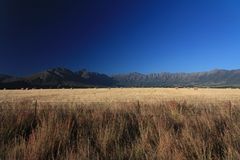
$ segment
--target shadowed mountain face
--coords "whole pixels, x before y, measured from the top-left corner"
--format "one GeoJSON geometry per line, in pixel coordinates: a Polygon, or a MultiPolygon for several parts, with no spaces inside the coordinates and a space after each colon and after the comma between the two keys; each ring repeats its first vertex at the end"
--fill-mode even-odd
{"type": "Polygon", "coordinates": [[[0,87],[3,88],[29,88],[27,87],[36,88],[49,88],[76,87],[84,88],[89,87],[110,87],[117,83],[113,80],[113,78],[106,75],[93,72],[89,72],[85,70],[77,71],[79,72],[74,72],[68,69],[64,68],[53,68],[55,69],[50,69],[45,71],[34,74],[33,75],[21,78],[15,78],[11,77],[7,78],[4,78],[4,80],[0,81],[0,87]]]}
{"type": "Polygon", "coordinates": [[[239,87],[240,85],[240,70],[230,70],[232,71],[224,70],[214,70],[212,71],[207,72],[187,73],[156,73],[144,75],[145,74],[136,73],[132,73],[124,75],[116,75],[115,74],[114,79],[118,81],[119,85],[130,86],[138,86],[153,87],[157,86],[170,87],[182,86],[183,87],[190,86],[188,87],[195,86],[217,87],[239,87]]]}
{"type": "Polygon", "coordinates": [[[207,72],[187,73],[158,73],[146,74],[136,73],[122,74],[111,76],[94,72],[89,72],[86,70],[82,70],[75,72],[65,68],[55,68],[51,69],[25,77],[18,78],[2,74],[0,74],[0,88],[50,88],[73,87],[85,88],[88,87],[143,87],[191,87],[195,86],[204,87],[240,87],[240,70],[215,70],[207,72]]]}
{"type": "Polygon", "coordinates": [[[7,79],[11,78],[11,76],[3,74],[0,74],[0,82],[1,82],[7,79]]]}

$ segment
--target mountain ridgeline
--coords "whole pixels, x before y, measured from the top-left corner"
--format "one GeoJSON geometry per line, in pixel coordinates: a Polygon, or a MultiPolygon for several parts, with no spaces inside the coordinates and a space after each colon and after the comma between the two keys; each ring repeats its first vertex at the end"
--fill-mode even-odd
{"type": "Polygon", "coordinates": [[[22,77],[16,77],[3,74],[0,74],[0,88],[18,89],[19,88],[81,88],[104,87],[240,87],[240,70],[215,70],[207,72],[185,73],[165,73],[167,72],[160,73],[144,74],[138,73],[120,74],[111,76],[94,72],[90,72],[86,70],[82,70],[75,72],[65,68],[54,68],[38,73],[34,74],[30,76],[22,77]]]}
{"type": "Polygon", "coordinates": [[[0,88],[8,88],[12,89],[17,88],[65,88],[63,87],[70,88],[81,88],[102,87],[113,87],[116,83],[113,78],[108,76],[104,74],[100,74],[95,72],[89,72],[86,70],[81,70],[77,72],[74,72],[68,69],[64,68],[53,68],[55,69],[51,69],[38,73],[34,74],[30,76],[17,78],[17,77],[8,76],[6,75],[0,76],[0,88]]]}

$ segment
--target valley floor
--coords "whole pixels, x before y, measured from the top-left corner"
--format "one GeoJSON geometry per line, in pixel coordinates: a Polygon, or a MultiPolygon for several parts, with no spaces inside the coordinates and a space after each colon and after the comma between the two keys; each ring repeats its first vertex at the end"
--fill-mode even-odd
{"type": "Polygon", "coordinates": [[[70,89],[48,90],[0,90],[0,159],[38,160],[47,159],[67,160],[87,159],[102,160],[115,159],[152,160],[158,159],[195,160],[239,159],[240,155],[240,89],[199,89],[187,88],[183,89],[171,88],[115,88],[109,89],[70,89]]]}
{"type": "Polygon", "coordinates": [[[105,102],[103,103],[122,102],[134,102],[138,101],[142,103],[153,103],[172,100],[181,101],[186,101],[194,103],[198,102],[201,103],[215,103],[227,101],[230,101],[234,103],[240,103],[240,89],[209,89],[179,88],[101,88],[99,89],[44,89],[22,90],[0,90],[0,102],[8,101],[9,102],[17,102],[25,100],[36,100],[39,102],[62,103],[67,102],[92,103],[105,102]]]}

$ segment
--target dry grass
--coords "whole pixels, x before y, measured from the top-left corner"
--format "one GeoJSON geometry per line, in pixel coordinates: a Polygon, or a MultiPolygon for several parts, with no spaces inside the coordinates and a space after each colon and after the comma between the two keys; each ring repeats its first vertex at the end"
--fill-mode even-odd
{"type": "MultiPolygon", "coordinates": [[[[193,99],[186,100],[177,98],[174,100],[167,99],[153,103],[139,101],[107,103],[63,103],[59,104],[45,103],[41,101],[37,104],[29,100],[8,102],[2,102],[0,108],[0,159],[24,159],[28,160],[37,159],[125,159],[202,159],[238,159],[240,156],[240,103],[237,103],[238,90],[230,91],[222,92],[223,97],[231,93],[236,96],[226,98],[221,100],[211,99],[208,102],[202,103],[201,94],[196,93],[199,99],[195,99],[197,103],[193,103],[193,99]]],[[[188,92],[183,89],[166,89],[170,95],[175,92],[188,92]]],[[[20,91],[2,91],[12,94],[20,91]]],[[[199,88],[196,92],[203,92],[199,88]]],[[[193,96],[195,91],[191,90],[193,96]]],[[[143,88],[143,95],[146,93],[143,88]]],[[[208,95],[207,91],[204,92],[208,95]]]]}
{"type": "Polygon", "coordinates": [[[179,101],[184,101],[193,102],[194,104],[203,102],[210,103],[215,103],[229,101],[229,100],[233,103],[240,103],[240,89],[203,89],[199,88],[196,90],[193,88],[181,88],[177,89],[173,88],[112,88],[110,89],[106,88],[101,89],[54,89],[16,90],[0,90],[0,101],[12,101],[33,100],[37,99],[39,103],[40,102],[56,102],[60,103],[67,102],[85,103],[100,102],[108,103],[123,102],[133,102],[140,101],[141,103],[145,102],[149,104],[149,103],[153,103],[172,100],[179,101]]]}

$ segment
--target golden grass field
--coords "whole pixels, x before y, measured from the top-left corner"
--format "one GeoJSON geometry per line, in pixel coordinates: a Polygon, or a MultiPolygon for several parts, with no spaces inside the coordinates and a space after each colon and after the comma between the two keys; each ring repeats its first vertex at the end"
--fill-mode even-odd
{"type": "Polygon", "coordinates": [[[17,159],[24,160],[41,160],[45,159],[68,160],[88,159],[95,160],[115,159],[122,160],[128,159],[137,160],[216,160],[222,159],[237,160],[240,158],[240,89],[201,89],[185,88],[181,89],[171,88],[112,88],[110,89],[66,89],[26,90],[0,90],[0,160],[5,159],[13,160],[17,159]]]}
{"type": "Polygon", "coordinates": [[[102,89],[44,89],[22,90],[0,90],[0,102],[7,101],[13,102],[17,101],[30,100],[36,100],[39,102],[54,102],[58,103],[65,102],[79,102],[83,103],[102,102],[106,103],[117,102],[136,102],[138,101],[142,103],[155,103],[159,102],[172,100],[181,101],[187,101],[190,103],[216,103],[230,101],[233,103],[240,103],[240,89],[212,89],[200,88],[196,90],[192,88],[178,88],[180,89],[172,88],[109,88],[104,88],[102,89]]]}

